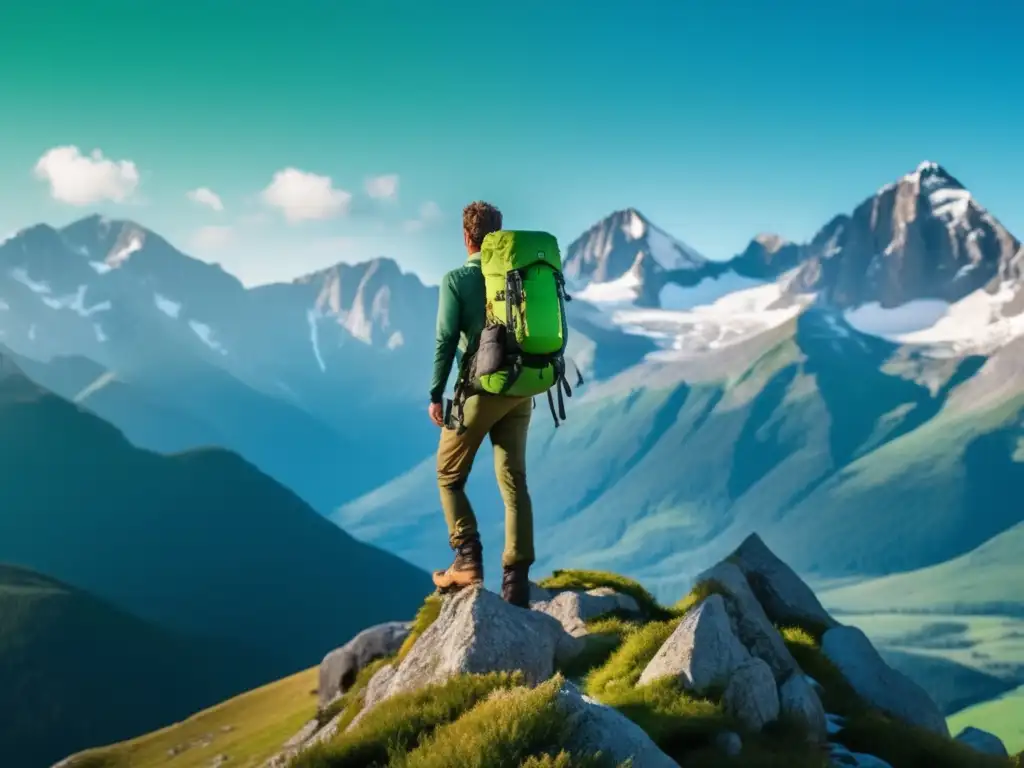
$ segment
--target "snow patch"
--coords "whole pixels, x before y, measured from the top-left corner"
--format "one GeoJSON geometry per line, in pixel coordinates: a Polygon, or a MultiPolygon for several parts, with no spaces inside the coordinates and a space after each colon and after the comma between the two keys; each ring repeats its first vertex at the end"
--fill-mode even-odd
{"type": "Polygon", "coordinates": [[[90,261],[89,264],[98,274],[104,274],[112,270],[113,267],[108,264],[104,262],[90,261]]]}
{"type": "Polygon", "coordinates": [[[630,304],[637,298],[640,281],[639,277],[630,270],[617,279],[605,282],[591,283],[573,297],[595,304],[630,304]]]}
{"type": "Polygon", "coordinates": [[[783,283],[764,283],[755,287],[734,291],[710,303],[685,310],[643,309],[621,310],[613,313],[613,321],[627,333],[646,336],[657,341],[664,348],[650,356],[655,359],[676,359],[726,347],[753,337],[795,318],[814,298],[809,295],[785,297],[783,283]]]}
{"type": "Polygon", "coordinates": [[[404,345],[404,338],[401,331],[395,331],[389,338],[387,342],[387,347],[389,350],[393,350],[404,345]]]}
{"type": "Polygon", "coordinates": [[[110,253],[105,260],[106,264],[111,268],[116,268],[120,266],[134,253],[138,251],[142,248],[142,238],[138,235],[133,235],[129,240],[128,244],[110,253]]]}
{"type": "Polygon", "coordinates": [[[102,343],[107,341],[108,339],[101,326],[99,323],[94,323],[94,329],[97,340],[102,343]]]}
{"type": "Polygon", "coordinates": [[[731,293],[763,285],[765,281],[744,277],[730,271],[717,277],[704,279],[694,286],[683,286],[673,283],[666,284],[662,289],[659,296],[659,303],[662,309],[680,311],[715,302],[731,293]]]}
{"type": "Polygon", "coordinates": [[[310,341],[315,358],[322,372],[326,372],[326,367],[320,351],[318,340],[318,327],[317,323],[318,317],[318,313],[312,308],[307,311],[307,320],[310,330],[310,341]]]}
{"type": "Polygon", "coordinates": [[[929,194],[929,201],[932,206],[934,214],[951,223],[965,221],[969,211],[971,200],[971,194],[964,189],[946,187],[933,190],[929,194]]]}
{"type": "Polygon", "coordinates": [[[195,334],[211,349],[225,355],[228,353],[213,337],[212,329],[208,325],[195,320],[190,320],[189,325],[195,334]]]}
{"type": "Polygon", "coordinates": [[[10,273],[11,277],[24,285],[34,292],[40,294],[48,294],[52,291],[47,283],[34,281],[28,276],[27,271],[23,268],[15,268],[10,273]]]}
{"type": "Polygon", "coordinates": [[[154,293],[154,303],[159,310],[168,316],[175,319],[179,317],[180,312],[182,305],[179,303],[165,297],[158,293],[154,293]]]}
{"type": "Polygon", "coordinates": [[[859,332],[879,337],[901,344],[944,348],[956,353],[979,352],[996,348],[1024,334],[1024,314],[1004,314],[1005,307],[1017,297],[1017,289],[1012,283],[1004,283],[995,294],[980,288],[954,304],[938,300],[916,300],[894,308],[883,308],[874,302],[844,312],[846,321],[859,332]]]}
{"type": "Polygon", "coordinates": [[[629,216],[622,229],[631,239],[636,240],[643,238],[647,229],[644,220],[634,211],[630,211],[629,216]]]}
{"type": "Polygon", "coordinates": [[[703,264],[705,260],[700,254],[675,240],[657,228],[652,226],[648,228],[647,241],[652,258],[666,270],[670,270],[697,267],[703,264]]]}
{"type": "Polygon", "coordinates": [[[87,286],[83,284],[79,286],[75,294],[60,297],[44,296],[42,300],[45,305],[54,309],[71,309],[82,317],[88,317],[98,312],[109,311],[112,307],[111,301],[102,301],[90,307],[85,304],[87,286]]]}

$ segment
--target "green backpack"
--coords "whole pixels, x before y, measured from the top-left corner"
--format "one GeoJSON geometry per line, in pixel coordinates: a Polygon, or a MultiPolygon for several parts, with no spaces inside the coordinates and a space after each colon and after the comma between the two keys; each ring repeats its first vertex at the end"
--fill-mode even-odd
{"type": "MultiPolygon", "coordinates": [[[[480,261],[486,289],[486,323],[477,349],[469,359],[462,377],[472,391],[512,396],[532,397],[546,392],[556,427],[565,417],[563,394],[571,397],[572,391],[565,377],[565,351],[568,333],[564,303],[572,299],[566,294],[559,246],[555,237],[547,232],[502,230],[487,235],[481,244],[480,261]],[[553,391],[557,393],[558,409],[556,413],[553,391]]],[[[577,385],[582,384],[582,377],[577,369],[577,385]]]]}

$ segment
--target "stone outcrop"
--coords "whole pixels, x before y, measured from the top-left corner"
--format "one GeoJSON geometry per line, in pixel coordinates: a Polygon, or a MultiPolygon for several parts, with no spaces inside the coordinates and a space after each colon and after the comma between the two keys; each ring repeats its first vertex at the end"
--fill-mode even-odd
{"type": "Polygon", "coordinates": [[[726,605],[737,634],[750,653],[766,662],[771,669],[777,681],[783,681],[799,668],[787,647],[781,635],[769,619],[739,567],[731,562],[722,562],[697,577],[697,584],[710,584],[726,598],[726,605]]]}
{"type": "Polygon", "coordinates": [[[972,727],[968,727],[955,736],[956,740],[982,753],[997,756],[1008,757],[1008,751],[1000,738],[984,730],[972,727]]]}
{"type": "Polygon", "coordinates": [[[565,630],[575,637],[582,637],[589,633],[585,622],[613,612],[640,613],[639,606],[632,597],[620,594],[608,588],[598,588],[587,591],[568,590],[559,592],[543,600],[531,602],[531,609],[551,616],[559,621],[565,630]]]}
{"type": "Polygon", "coordinates": [[[717,594],[711,596],[690,610],[644,670],[639,680],[640,686],[668,676],[676,677],[686,689],[702,694],[715,687],[724,688],[735,671],[750,659],[750,654],[734,633],[730,617],[723,598],[717,594]]]}
{"type": "Polygon", "coordinates": [[[611,757],[618,765],[630,759],[632,768],[678,768],[677,764],[660,750],[643,730],[617,710],[602,704],[584,695],[571,682],[566,682],[557,694],[556,705],[566,718],[571,733],[566,748],[573,754],[592,754],[598,752],[611,757]]]}
{"type": "Polygon", "coordinates": [[[367,694],[365,705],[366,709],[399,692],[415,690],[431,684],[440,683],[457,674],[482,674],[499,671],[520,671],[529,685],[536,685],[552,676],[558,663],[568,661],[581,651],[582,642],[565,631],[558,621],[540,612],[511,607],[495,594],[481,588],[468,588],[445,600],[438,617],[416,642],[386,683],[376,686],[374,699],[367,694]]]}
{"type": "Polygon", "coordinates": [[[769,619],[778,625],[818,625],[828,629],[839,623],[825,610],[812,590],[793,570],[770,550],[756,533],[749,535],[728,559],[740,569],[769,619]]]}
{"type": "Polygon", "coordinates": [[[733,673],[722,697],[723,709],[749,730],[760,731],[765,725],[778,719],[780,711],[779,694],[772,671],[764,661],[758,658],[751,658],[733,673]]]}
{"type": "Polygon", "coordinates": [[[827,631],[822,638],[822,652],[839,670],[854,690],[866,703],[900,720],[948,736],[949,732],[942,712],[928,694],[918,685],[901,673],[893,669],[885,662],[866,636],[859,628],[848,626],[839,626],[827,631]]]}
{"type": "Polygon", "coordinates": [[[795,673],[779,686],[780,714],[803,725],[807,732],[810,741],[822,743],[828,739],[828,724],[824,708],[817,692],[805,676],[799,673],[795,673]]]}
{"type": "Polygon", "coordinates": [[[351,687],[360,671],[374,660],[391,656],[397,652],[409,633],[411,624],[407,622],[390,622],[369,628],[359,633],[343,646],[327,654],[320,664],[318,694],[320,707],[324,706],[351,687]]]}

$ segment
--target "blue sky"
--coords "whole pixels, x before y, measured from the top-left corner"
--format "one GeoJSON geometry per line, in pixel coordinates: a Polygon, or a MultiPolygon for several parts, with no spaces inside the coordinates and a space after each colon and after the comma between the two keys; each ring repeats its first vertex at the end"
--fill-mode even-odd
{"type": "Polygon", "coordinates": [[[45,2],[0,9],[0,235],[38,221],[61,224],[92,212],[129,218],[157,230],[185,251],[221,264],[250,283],[284,279],[338,261],[389,255],[431,282],[461,259],[458,215],[465,202],[483,197],[502,207],[509,227],[550,229],[565,243],[615,209],[634,206],[663,228],[712,258],[729,258],[761,230],[805,240],[827,221],[927,158],[941,163],[1019,237],[1024,237],[1024,64],[1017,49],[1024,2],[839,1],[833,2],[598,2],[534,0],[506,3],[294,0],[290,3],[224,0],[45,2]]]}

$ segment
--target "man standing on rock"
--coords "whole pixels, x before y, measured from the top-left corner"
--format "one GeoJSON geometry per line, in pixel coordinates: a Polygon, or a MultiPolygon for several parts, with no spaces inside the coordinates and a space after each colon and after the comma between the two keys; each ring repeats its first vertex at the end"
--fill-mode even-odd
{"type": "Polygon", "coordinates": [[[481,271],[480,250],[486,234],[502,230],[502,213],[486,202],[472,202],[463,210],[463,235],[468,258],[463,265],[447,273],[441,281],[436,332],[436,346],[430,395],[429,416],[442,429],[437,458],[437,470],[440,495],[455,558],[450,568],[433,573],[434,584],[444,592],[483,582],[482,550],[477,521],[464,489],[475,457],[485,437],[489,436],[493,446],[496,476],[505,505],[506,541],[503,557],[502,597],[515,606],[529,608],[529,568],[534,560],[532,506],[526,483],[526,440],[532,412],[532,398],[472,392],[463,403],[459,429],[452,425],[442,404],[443,394],[458,349],[461,369],[476,351],[486,316],[485,280],[481,271]]]}

